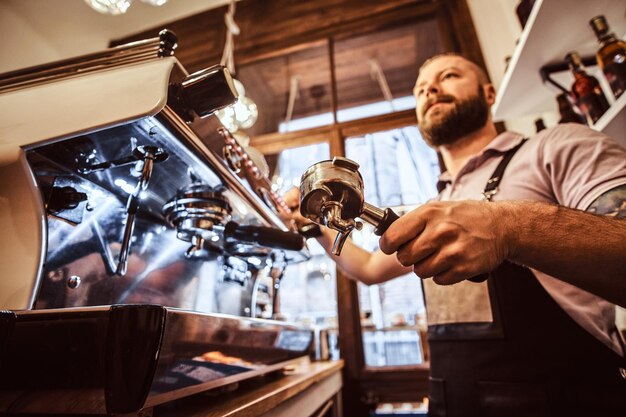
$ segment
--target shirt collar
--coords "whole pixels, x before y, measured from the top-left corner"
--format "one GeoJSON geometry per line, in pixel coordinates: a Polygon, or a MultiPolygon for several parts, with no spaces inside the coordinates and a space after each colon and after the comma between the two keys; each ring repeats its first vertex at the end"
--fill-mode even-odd
{"type": "MultiPolygon", "coordinates": [[[[494,155],[504,153],[518,145],[524,138],[524,136],[518,133],[506,131],[497,136],[484,148],[476,155],[470,159],[466,165],[474,164],[477,166],[485,160],[494,155]],[[480,159],[480,163],[477,161],[480,159]]],[[[440,191],[446,187],[446,185],[452,182],[452,177],[448,171],[443,171],[438,178],[437,189],[440,191]]],[[[465,167],[460,170],[460,174],[466,171],[465,167]]]]}

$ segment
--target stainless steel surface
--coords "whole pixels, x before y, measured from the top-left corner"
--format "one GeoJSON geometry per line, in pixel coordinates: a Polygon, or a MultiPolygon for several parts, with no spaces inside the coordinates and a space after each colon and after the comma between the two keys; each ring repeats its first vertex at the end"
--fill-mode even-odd
{"type": "Polygon", "coordinates": [[[330,359],[330,351],[329,330],[325,328],[319,327],[315,327],[313,334],[313,359],[319,361],[325,361],[330,359]]]}
{"type": "Polygon", "coordinates": [[[238,95],[234,82],[228,70],[219,64],[214,66],[189,75],[180,83],[180,87],[176,89],[176,95],[180,102],[182,109],[186,114],[191,110],[194,114],[189,117],[192,120],[194,115],[201,118],[208,116],[212,113],[236,102],[238,95]]]}
{"type": "Polygon", "coordinates": [[[246,242],[224,249],[225,240],[222,234],[225,221],[232,220],[243,225],[268,226],[262,214],[249,205],[250,193],[239,183],[243,193],[227,188],[227,184],[238,179],[219,177],[208,163],[187,148],[180,138],[172,135],[156,117],[138,121],[28,150],[27,155],[40,184],[43,200],[56,187],[69,184],[88,196],[87,201],[48,216],[48,251],[36,308],[51,308],[124,303],[150,303],[207,312],[219,312],[240,315],[249,315],[252,284],[232,286],[232,281],[228,281],[230,257],[238,257],[250,272],[250,279],[255,280],[260,268],[247,261],[263,266],[271,263],[272,249],[246,242]],[[133,154],[133,149],[161,149],[170,156],[157,164],[149,176],[146,163],[138,156],[133,163],[108,165],[106,169],[92,168],[106,166],[105,161],[119,161],[133,154]],[[198,204],[201,189],[220,190],[220,199],[205,199],[198,204]],[[82,276],[81,286],[71,290],[64,284],[71,275],[82,276]],[[114,278],[111,273],[111,263],[115,264],[117,274],[123,276],[114,278]],[[119,269],[122,264],[127,265],[126,271],[119,269]]]}
{"type": "Polygon", "coordinates": [[[167,152],[160,148],[151,146],[137,146],[132,152],[138,154],[142,167],[140,176],[136,186],[129,195],[126,207],[126,218],[122,241],[116,273],[118,275],[122,276],[126,274],[130,246],[135,224],[136,215],[139,208],[140,201],[139,197],[140,193],[146,191],[153,171],[154,163],[166,160],[168,156],[167,152]]]}

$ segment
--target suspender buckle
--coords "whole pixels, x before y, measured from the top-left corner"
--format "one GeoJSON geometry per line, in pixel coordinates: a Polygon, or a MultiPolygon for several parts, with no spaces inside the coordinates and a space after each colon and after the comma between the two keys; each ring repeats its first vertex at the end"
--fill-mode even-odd
{"type": "Polygon", "coordinates": [[[494,195],[498,193],[499,189],[499,187],[495,187],[495,188],[488,190],[483,191],[482,196],[482,201],[486,201],[491,202],[494,195]]]}

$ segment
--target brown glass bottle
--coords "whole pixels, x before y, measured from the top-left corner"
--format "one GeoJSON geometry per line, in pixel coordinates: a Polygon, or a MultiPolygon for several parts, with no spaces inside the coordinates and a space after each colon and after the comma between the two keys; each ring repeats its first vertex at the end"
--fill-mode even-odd
{"type": "Polygon", "coordinates": [[[562,93],[557,96],[558,109],[560,116],[559,123],[573,123],[586,124],[586,121],[583,115],[577,112],[572,105],[572,104],[566,93],[562,93]]]}
{"type": "Polygon", "coordinates": [[[598,65],[602,70],[609,83],[616,98],[626,91],[626,42],[616,38],[614,34],[609,32],[609,28],[606,19],[602,14],[591,19],[590,24],[598,40],[600,47],[596,54],[598,65]]]}
{"type": "Polygon", "coordinates": [[[523,30],[525,26],[530,15],[535,2],[535,0],[520,0],[516,8],[516,14],[518,18],[523,30]]]}
{"type": "Polygon", "coordinates": [[[588,124],[593,124],[600,118],[609,107],[609,104],[596,78],[586,73],[582,64],[580,56],[576,52],[572,52],[566,55],[565,59],[568,63],[574,75],[575,80],[572,86],[572,93],[577,103],[575,103],[587,119],[588,124]]]}

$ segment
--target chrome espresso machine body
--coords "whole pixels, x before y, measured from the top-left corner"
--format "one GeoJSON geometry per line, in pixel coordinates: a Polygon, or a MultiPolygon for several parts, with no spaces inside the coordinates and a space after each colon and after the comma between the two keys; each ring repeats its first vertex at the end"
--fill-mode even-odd
{"type": "Polygon", "coordinates": [[[287,263],[308,258],[302,237],[288,229],[279,217],[279,205],[268,204],[269,189],[259,190],[237,176],[221,156],[226,134],[213,112],[236,101],[236,93],[227,70],[218,66],[189,75],[172,54],[177,41],[172,33],[164,30],[159,37],[60,62],[0,75],[0,341],[0,413],[128,413],[278,369],[309,352],[313,332],[293,325],[255,318],[262,279],[277,279],[287,263]]]}

